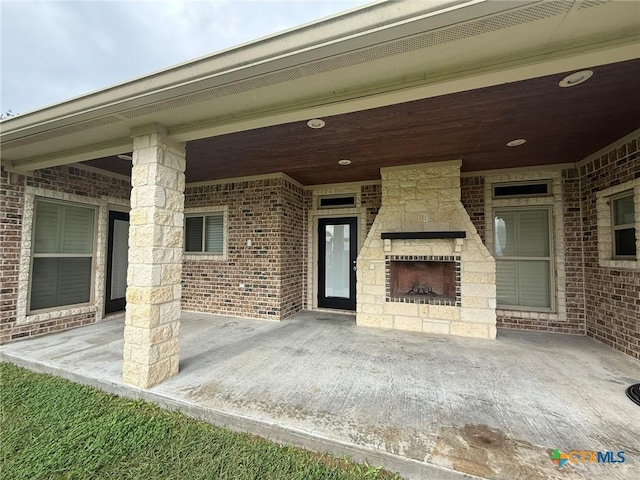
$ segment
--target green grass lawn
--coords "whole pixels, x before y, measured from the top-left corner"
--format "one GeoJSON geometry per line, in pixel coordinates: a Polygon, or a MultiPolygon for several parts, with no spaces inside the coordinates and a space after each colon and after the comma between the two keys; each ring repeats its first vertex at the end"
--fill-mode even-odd
{"type": "Polygon", "coordinates": [[[128,400],[114,396],[49,375],[37,374],[7,363],[0,363],[0,476],[3,480],[16,479],[167,479],[373,479],[400,478],[380,469],[273,443],[251,435],[236,433],[195,420],[179,413],[167,411],[146,402],[128,400]]]}

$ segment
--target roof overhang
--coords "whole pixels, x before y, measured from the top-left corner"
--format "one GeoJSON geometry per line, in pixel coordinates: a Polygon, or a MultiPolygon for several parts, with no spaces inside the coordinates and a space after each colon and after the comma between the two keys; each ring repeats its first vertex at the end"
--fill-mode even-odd
{"type": "Polygon", "coordinates": [[[181,142],[311,118],[345,113],[539,77],[595,65],[615,63],[640,57],[640,4],[633,2],[582,1],[578,2],[550,1],[490,2],[477,0],[428,2],[416,1],[378,3],[178,66],[37,111],[1,122],[2,163],[16,171],[26,171],[128,152],[132,149],[131,130],[157,122],[165,126],[171,139],[181,142]]]}

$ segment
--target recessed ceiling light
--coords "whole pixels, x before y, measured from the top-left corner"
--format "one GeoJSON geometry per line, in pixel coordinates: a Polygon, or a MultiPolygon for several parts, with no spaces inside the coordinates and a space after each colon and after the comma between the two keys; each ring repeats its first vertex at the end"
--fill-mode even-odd
{"type": "Polygon", "coordinates": [[[132,161],[132,156],[123,154],[118,154],[117,157],[118,158],[122,160],[131,161],[132,161]]]}
{"type": "Polygon", "coordinates": [[[342,159],[338,161],[338,164],[343,166],[347,166],[351,164],[352,163],[351,160],[347,159],[342,159]]]}
{"type": "Polygon", "coordinates": [[[579,71],[571,74],[562,79],[559,83],[559,87],[572,87],[580,84],[588,80],[593,75],[593,71],[589,70],[582,70],[584,71],[579,71]]]}
{"type": "Polygon", "coordinates": [[[320,129],[324,127],[325,126],[325,122],[321,119],[319,119],[315,118],[308,121],[307,124],[310,128],[315,129],[320,129]]]}
{"type": "Polygon", "coordinates": [[[514,147],[522,145],[527,142],[526,141],[525,139],[515,139],[511,141],[509,141],[506,145],[509,147],[514,147]]]}

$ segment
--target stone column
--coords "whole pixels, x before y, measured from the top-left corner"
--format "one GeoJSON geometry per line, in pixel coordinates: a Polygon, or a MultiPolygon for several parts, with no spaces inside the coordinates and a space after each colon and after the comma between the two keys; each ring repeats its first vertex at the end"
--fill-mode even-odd
{"type": "Polygon", "coordinates": [[[126,295],[127,305],[124,338],[123,382],[143,388],[149,388],[177,374],[179,358],[179,333],[183,239],[185,171],[186,162],[184,144],[177,144],[168,140],[162,127],[155,125],[133,131],[133,155],[129,245],[128,285],[126,295]]]}

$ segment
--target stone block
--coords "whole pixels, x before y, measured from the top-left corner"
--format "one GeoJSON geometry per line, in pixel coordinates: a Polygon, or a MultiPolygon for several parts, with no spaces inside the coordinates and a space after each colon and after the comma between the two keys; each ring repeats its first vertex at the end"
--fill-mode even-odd
{"type": "Polygon", "coordinates": [[[157,345],[157,354],[159,359],[165,359],[179,354],[180,348],[179,342],[178,338],[172,337],[157,345]]]}
{"type": "Polygon", "coordinates": [[[430,320],[423,320],[422,331],[426,333],[443,334],[450,334],[450,322],[445,321],[441,322],[434,321],[430,320]]]}
{"type": "Polygon", "coordinates": [[[450,325],[450,333],[453,335],[469,337],[480,338],[491,338],[489,329],[490,325],[486,324],[475,323],[459,322],[452,322],[450,325]]]}
{"type": "Polygon", "coordinates": [[[367,290],[367,293],[363,293],[358,295],[357,300],[358,298],[358,304],[372,304],[381,303],[385,300],[383,299],[379,299],[374,295],[370,294],[367,290]]]}
{"type": "MultiPolygon", "coordinates": [[[[159,306],[147,304],[135,304],[130,302],[126,306],[125,327],[131,326],[143,328],[147,329],[155,327],[160,324],[160,311],[159,306]]],[[[129,337],[128,332],[129,328],[125,328],[124,338],[126,343],[130,342],[138,343],[137,339],[139,338],[136,331],[129,337]]]]}
{"type": "MultiPolygon", "coordinates": [[[[126,300],[128,305],[138,305],[148,303],[149,299],[149,287],[142,287],[129,284],[126,291],[126,300]]],[[[129,266],[129,271],[133,272],[132,268],[135,266],[129,266]]]]}
{"type": "Polygon", "coordinates": [[[361,312],[367,314],[375,314],[380,315],[384,313],[383,310],[383,305],[381,304],[365,304],[361,306],[361,312]]]}
{"type": "Polygon", "coordinates": [[[134,187],[132,194],[132,209],[140,207],[155,207],[164,208],[166,203],[166,193],[164,188],[153,185],[148,185],[146,186],[134,187]]]}
{"type": "Polygon", "coordinates": [[[123,363],[123,382],[127,384],[136,386],[140,386],[140,367],[139,365],[125,359],[123,363]]]}
{"type": "Polygon", "coordinates": [[[164,240],[162,244],[168,247],[172,247],[182,249],[183,245],[184,231],[182,227],[165,226],[162,227],[164,240]]]}
{"type": "Polygon", "coordinates": [[[175,190],[177,190],[178,184],[178,171],[161,164],[148,165],[148,173],[149,183],[175,190]]]}
{"type": "Polygon", "coordinates": [[[178,363],[169,358],[167,358],[148,367],[140,376],[140,380],[143,388],[149,388],[156,385],[169,378],[170,378],[178,373],[178,363]]]}
{"type": "Polygon", "coordinates": [[[172,285],[168,285],[164,286],[155,287],[151,288],[149,294],[149,302],[153,304],[159,304],[168,302],[174,299],[174,293],[172,285]]]}
{"type": "Polygon", "coordinates": [[[495,325],[496,321],[496,317],[495,310],[490,309],[476,308],[463,308],[461,312],[461,319],[463,322],[478,323],[487,323],[495,325]]]}
{"type": "MultiPolygon", "coordinates": [[[[159,323],[162,325],[166,325],[174,322],[179,322],[181,310],[180,299],[175,300],[159,305],[159,323]]],[[[177,326],[172,327],[177,329],[177,326]]],[[[179,323],[175,324],[179,326],[179,323]]]]}
{"type": "Polygon", "coordinates": [[[488,338],[491,339],[495,339],[497,334],[497,329],[495,325],[488,325],[488,338]]]}
{"type": "MultiPolygon", "coordinates": [[[[151,216],[153,223],[157,225],[168,226],[174,226],[174,217],[179,213],[166,209],[154,209],[151,216]]],[[[179,226],[181,227],[183,226],[182,221],[179,226]]]]}
{"type": "Polygon", "coordinates": [[[366,314],[362,313],[356,315],[356,324],[360,326],[365,326],[383,328],[393,328],[393,320],[392,316],[388,315],[378,315],[366,314]]]}
{"type": "MultiPolygon", "coordinates": [[[[474,281],[470,279],[474,277],[464,277],[466,275],[472,273],[478,273],[495,274],[495,263],[492,261],[475,261],[467,260],[465,255],[465,261],[462,267],[462,273],[464,282],[465,281],[474,281]],[[469,280],[465,279],[469,278],[469,280]]],[[[479,281],[476,283],[483,283],[485,282],[479,281]]]]}
{"type": "Polygon", "coordinates": [[[184,204],[184,194],[179,191],[171,189],[165,189],[165,202],[162,206],[166,206],[167,210],[178,211],[183,210],[184,204]]]}
{"type": "Polygon", "coordinates": [[[413,331],[422,332],[423,322],[422,318],[415,316],[410,317],[398,315],[394,316],[394,322],[393,324],[394,328],[401,330],[413,331]]]}
{"type": "Polygon", "coordinates": [[[166,341],[172,338],[177,338],[178,336],[179,323],[176,321],[170,323],[161,325],[150,329],[141,329],[141,339],[148,344],[158,344],[166,341]]]}
{"type": "Polygon", "coordinates": [[[495,300],[493,301],[494,305],[492,308],[491,303],[491,299],[484,297],[462,296],[461,302],[462,304],[462,308],[469,308],[488,309],[495,308],[495,300]]]}
{"type": "Polygon", "coordinates": [[[148,219],[147,214],[148,210],[143,208],[139,208],[137,209],[131,210],[130,215],[130,225],[143,225],[147,223],[148,219]]]}
{"type": "Polygon", "coordinates": [[[387,314],[397,315],[418,317],[418,304],[411,303],[389,302],[384,302],[384,313],[387,314]]]}
{"type": "Polygon", "coordinates": [[[461,287],[461,296],[473,296],[489,298],[495,298],[496,294],[495,284],[463,283],[461,287]]]}
{"type": "Polygon", "coordinates": [[[164,158],[163,165],[175,171],[184,172],[186,165],[186,160],[185,158],[175,154],[175,153],[170,151],[165,153],[164,158]]]}
{"type": "Polygon", "coordinates": [[[180,283],[181,279],[182,265],[178,264],[168,264],[160,266],[154,266],[161,269],[160,284],[165,285],[171,285],[175,284],[180,283]]]}
{"type": "Polygon", "coordinates": [[[133,281],[132,286],[141,287],[145,286],[147,287],[160,286],[162,279],[162,266],[150,264],[139,264],[132,267],[133,275],[133,281]]]}
{"type": "Polygon", "coordinates": [[[460,307],[441,305],[421,305],[420,313],[422,317],[429,319],[435,319],[451,321],[454,320],[459,320],[460,316],[460,307]],[[424,309],[421,307],[426,307],[424,309]]]}
{"type": "Polygon", "coordinates": [[[141,150],[135,151],[133,157],[133,168],[152,164],[157,163],[162,153],[155,148],[151,147],[149,148],[144,148],[141,150]]]}

